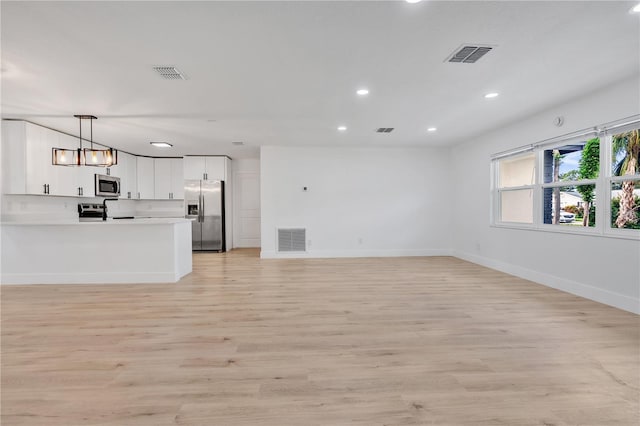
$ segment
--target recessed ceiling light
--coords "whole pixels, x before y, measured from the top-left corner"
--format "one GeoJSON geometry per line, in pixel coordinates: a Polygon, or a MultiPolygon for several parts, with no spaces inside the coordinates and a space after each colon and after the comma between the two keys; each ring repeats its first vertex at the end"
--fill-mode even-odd
{"type": "Polygon", "coordinates": [[[498,93],[492,92],[494,93],[489,93],[485,95],[485,98],[489,99],[498,97],[499,95],[498,93]]]}
{"type": "Polygon", "coordinates": [[[361,88],[363,89],[358,89],[356,93],[361,96],[364,96],[369,94],[369,90],[365,88],[361,88]]]}
{"type": "Polygon", "coordinates": [[[233,141],[232,144],[237,146],[241,146],[244,145],[244,142],[240,141],[233,141]]]}
{"type": "Polygon", "coordinates": [[[347,127],[345,126],[340,126],[336,128],[338,129],[336,130],[343,132],[341,131],[346,131],[347,129],[347,127]]]}
{"type": "Polygon", "coordinates": [[[404,0],[408,3],[415,4],[413,3],[418,3],[422,0],[404,0]]]}
{"type": "Polygon", "coordinates": [[[172,144],[165,142],[150,142],[151,145],[161,148],[168,148],[173,146],[172,144]]]}
{"type": "Polygon", "coordinates": [[[431,127],[426,130],[429,132],[434,132],[438,129],[435,127],[431,127]]]}

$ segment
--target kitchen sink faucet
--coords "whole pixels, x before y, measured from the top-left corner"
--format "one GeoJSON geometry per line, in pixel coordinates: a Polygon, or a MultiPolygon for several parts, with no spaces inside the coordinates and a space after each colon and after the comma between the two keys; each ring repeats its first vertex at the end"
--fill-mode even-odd
{"type": "Polygon", "coordinates": [[[118,201],[118,198],[105,198],[103,201],[103,205],[102,220],[105,221],[107,220],[107,211],[106,202],[109,201],[118,201]]]}

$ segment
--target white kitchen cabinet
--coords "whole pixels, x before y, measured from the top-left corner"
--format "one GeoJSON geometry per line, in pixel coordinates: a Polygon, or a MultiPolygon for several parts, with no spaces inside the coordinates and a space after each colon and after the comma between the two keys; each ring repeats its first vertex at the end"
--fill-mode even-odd
{"type": "Polygon", "coordinates": [[[229,166],[230,161],[228,157],[224,156],[184,156],[184,179],[207,180],[228,180],[230,167],[229,166]]]}
{"type": "Polygon", "coordinates": [[[120,198],[126,199],[137,198],[137,163],[136,156],[118,151],[118,162],[117,166],[111,168],[111,174],[120,178],[121,186],[121,193],[120,198]]]}
{"type": "MultiPolygon", "coordinates": [[[[81,166],[76,168],[77,172],[77,185],[79,189],[81,196],[86,197],[95,197],[95,174],[105,174],[106,172],[104,167],[81,166]]],[[[86,148],[87,147],[83,142],[83,147],[86,148]]]]}
{"type": "Polygon", "coordinates": [[[172,199],[184,199],[184,166],[182,157],[181,158],[173,159],[172,166],[172,199]]]}
{"type": "Polygon", "coordinates": [[[75,150],[79,147],[78,138],[24,121],[2,121],[3,137],[3,176],[4,184],[3,191],[7,194],[43,194],[63,196],[77,196],[94,197],[94,175],[104,169],[91,167],[61,166],[52,165],[52,148],[59,148],[75,150]]]}
{"type": "Polygon", "coordinates": [[[206,167],[205,162],[205,157],[201,156],[186,156],[183,158],[184,172],[184,180],[202,180],[204,179],[206,167]]]}
{"type": "Polygon", "coordinates": [[[25,123],[25,135],[24,146],[26,150],[25,161],[25,168],[26,176],[24,193],[29,194],[42,194],[55,193],[57,186],[54,167],[51,163],[52,141],[46,139],[45,128],[27,123],[25,123]]]}
{"type": "Polygon", "coordinates": [[[156,199],[182,199],[184,196],[184,185],[183,164],[181,158],[155,158],[155,183],[154,190],[156,199]]]}
{"type": "Polygon", "coordinates": [[[2,146],[2,166],[0,170],[2,174],[2,190],[4,194],[26,194],[26,174],[25,170],[26,162],[26,126],[24,122],[19,121],[1,120],[2,136],[1,140],[2,146]]]}
{"type": "Polygon", "coordinates": [[[228,169],[227,167],[229,159],[226,157],[205,157],[205,163],[206,167],[205,172],[206,176],[206,180],[219,180],[226,181],[229,177],[227,173],[228,169]]]}
{"type": "MultiPolygon", "coordinates": [[[[93,191],[92,187],[86,188],[82,186],[86,186],[86,181],[83,180],[83,176],[79,167],[73,166],[53,166],[57,176],[55,188],[51,188],[50,194],[70,196],[93,196],[93,191]]],[[[78,138],[65,134],[57,132],[52,132],[58,139],[52,143],[53,147],[66,149],[77,150],[79,146],[79,142],[78,138]]],[[[48,156],[52,157],[52,153],[48,156]]],[[[49,163],[52,162],[50,158],[49,163]]]]}
{"type": "Polygon", "coordinates": [[[18,121],[2,120],[2,138],[3,160],[2,166],[3,182],[3,192],[7,194],[44,194],[78,196],[77,189],[75,167],[52,166],[52,148],[59,147],[75,149],[76,145],[70,144],[69,136],[25,121],[18,121]]]}
{"type": "Polygon", "coordinates": [[[154,199],[154,195],[155,165],[154,158],[148,157],[136,157],[137,167],[136,179],[137,181],[137,199],[154,199]]]}

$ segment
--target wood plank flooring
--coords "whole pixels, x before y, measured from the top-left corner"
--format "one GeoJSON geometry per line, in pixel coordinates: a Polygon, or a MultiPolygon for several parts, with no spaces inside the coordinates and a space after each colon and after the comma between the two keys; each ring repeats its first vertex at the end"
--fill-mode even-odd
{"type": "Polygon", "coordinates": [[[639,425],[640,317],[450,257],[353,259],[259,260],[257,250],[238,250],[225,254],[202,253],[194,255],[194,272],[177,284],[3,286],[2,291],[1,425],[32,425],[158,426],[167,425],[362,425],[639,425]]]}

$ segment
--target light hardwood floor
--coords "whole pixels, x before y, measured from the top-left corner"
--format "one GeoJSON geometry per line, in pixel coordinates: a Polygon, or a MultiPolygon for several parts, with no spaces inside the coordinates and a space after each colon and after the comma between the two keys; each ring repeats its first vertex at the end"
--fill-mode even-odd
{"type": "Polygon", "coordinates": [[[2,290],[2,425],[118,425],[273,425],[277,426],[350,425],[639,425],[640,317],[450,257],[353,259],[259,260],[257,250],[237,250],[227,254],[195,254],[194,272],[177,284],[4,286],[2,290]]]}

